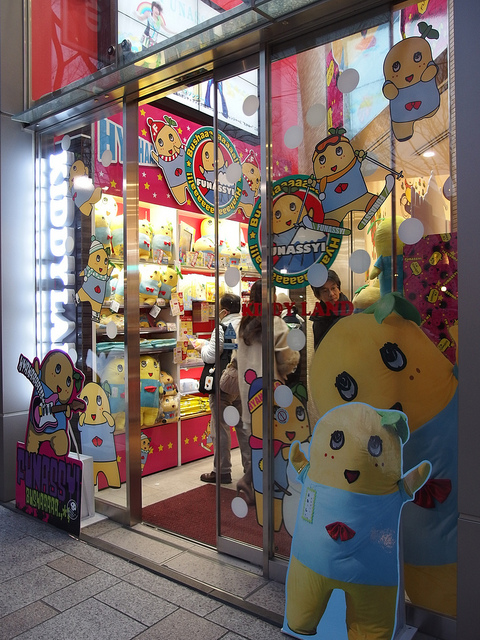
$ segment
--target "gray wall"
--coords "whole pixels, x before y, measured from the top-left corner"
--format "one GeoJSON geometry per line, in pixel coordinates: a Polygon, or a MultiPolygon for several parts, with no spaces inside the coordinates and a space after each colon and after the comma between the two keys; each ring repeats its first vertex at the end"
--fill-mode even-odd
{"type": "Polygon", "coordinates": [[[480,273],[477,240],[480,236],[480,198],[478,190],[478,152],[480,148],[479,115],[480,83],[478,27],[480,23],[480,3],[476,1],[457,0],[454,6],[455,105],[457,127],[456,145],[458,184],[459,346],[459,571],[457,638],[464,640],[480,638],[480,610],[478,599],[480,588],[480,419],[478,410],[480,347],[480,273]]]}
{"type": "Polygon", "coordinates": [[[33,135],[22,130],[21,125],[12,121],[10,115],[23,111],[23,3],[19,0],[0,0],[0,182],[0,430],[0,501],[13,500],[15,493],[15,453],[17,440],[24,441],[31,390],[31,384],[16,370],[19,354],[24,353],[30,360],[35,354],[34,330],[35,326],[34,203],[34,170],[33,135]]]}

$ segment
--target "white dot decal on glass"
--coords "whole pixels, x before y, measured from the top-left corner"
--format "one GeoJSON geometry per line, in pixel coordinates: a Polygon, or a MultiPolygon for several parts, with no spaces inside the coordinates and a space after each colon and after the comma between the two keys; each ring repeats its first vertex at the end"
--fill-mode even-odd
{"type": "Polygon", "coordinates": [[[240,415],[237,409],[233,406],[227,406],[224,410],[223,415],[224,421],[230,426],[235,426],[239,423],[240,415]]]}
{"type": "Polygon", "coordinates": [[[242,497],[238,496],[232,500],[231,504],[231,508],[234,515],[239,518],[245,518],[248,513],[248,505],[242,497]]]}
{"type": "Polygon", "coordinates": [[[69,135],[64,135],[66,136],[63,136],[61,143],[62,150],[67,151],[70,147],[71,143],[71,139],[69,135]]]}
{"type": "Polygon", "coordinates": [[[309,268],[307,272],[309,284],[315,287],[319,287],[323,285],[327,281],[328,277],[328,271],[324,264],[316,263],[309,268]]]}
{"type": "Polygon", "coordinates": [[[73,252],[74,248],[74,241],[73,237],[70,236],[66,238],[65,245],[65,250],[67,254],[71,254],[73,252]]]}
{"type": "Polygon", "coordinates": [[[228,286],[233,288],[239,283],[240,279],[240,272],[237,268],[233,267],[229,267],[225,272],[224,276],[225,282],[228,286]]]}
{"type": "Polygon", "coordinates": [[[305,346],[306,338],[304,333],[299,329],[292,329],[287,336],[287,343],[289,347],[293,350],[300,351],[305,346]]]}
{"type": "Polygon", "coordinates": [[[227,167],[226,172],[226,177],[228,182],[233,184],[239,181],[242,176],[242,169],[239,163],[234,162],[227,167]]]}
{"type": "Polygon", "coordinates": [[[118,333],[118,328],[116,324],[111,321],[106,324],[106,333],[108,337],[112,339],[116,337],[118,333]]]}
{"type": "Polygon", "coordinates": [[[352,92],[358,85],[359,81],[359,74],[357,70],[352,68],[348,68],[343,72],[340,75],[337,82],[337,86],[340,92],[344,93],[344,94],[352,92]]]}
{"type": "Polygon", "coordinates": [[[251,116],[255,114],[258,110],[259,106],[259,98],[253,94],[246,97],[243,103],[243,113],[247,116],[251,116]]]}
{"type": "Polygon", "coordinates": [[[284,408],[288,407],[292,404],[293,398],[293,394],[291,390],[288,386],[284,385],[280,385],[275,389],[274,393],[274,397],[275,403],[279,406],[284,408]]]}
{"type": "Polygon", "coordinates": [[[371,261],[371,258],[367,251],[360,249],[352,253],[349,259],[349,265],[351,269],[354,273],[363,273],[369,269],[371,261]]]}
{"type": "Polygon", "coordinates": [[[399,227],[398,232],[399,237],[402,242],[407,245],[412,245],[416,243],[421,239],[424,234],[424,227],[423,223],[419,220],[415,218],[410,218],[403,221],[399,227]]]}
{"type": "Polygon", "coordinates": [[[108,167],[112,163],[113,157],[112,153],[110,149],[106,149],[102,154],[101,158],[101,162],[104,167],[108,167]]]}
{"type": "Polygon", "coordinates": [[[287,130],[284,137],[284,142],[286,147],[290,149],[294,149],[299,147],[299,146],[303,140],[303,127],[296,125],[294,125],[287,130]]]}
{"type": "Polygon", "coordinates": [[[308,110],[306,116],[306,120],[309,125],[313,127],[317,127],[324,123],[326,118],[326,113],[327,113],[325,105],[318,103],[311,106],[308,110]]]}

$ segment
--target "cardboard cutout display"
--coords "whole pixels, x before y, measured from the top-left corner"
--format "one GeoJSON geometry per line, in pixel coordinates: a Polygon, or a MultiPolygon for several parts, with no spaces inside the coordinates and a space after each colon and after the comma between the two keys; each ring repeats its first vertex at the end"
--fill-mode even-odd
{"type": "Polygon", "coordinates": [[[107,283],[114,268],[114,264],[109,264],[109,249],[105,249],[102,243],[97,240],[95,236],[92,236],[89,252],[88,264],[79,274],[84,281],[76,296],[77,303],[82,302],[89,302],[92,309],[92,321],[100,323],[100,314],[105,298],[107,287],[107,283]]]}
{"type": "MultiPolygon", "coordinates": [[[[293,390],[293,401],[289,407],[275,407],[273,426],[274,470],[274,530],[279,531],[283,522],[283,499],[287,492],[288,481],[287,476],[288,457],[290,445],[296,438],[304,442],[310,438],[311,433],[308,415],[305,404],[306,400],[306,388],[299,383],[293,390]]],[[[253,483],[257,523],[263,527],[263,434],[262,407],[263,401],[262,378],[257,377],[255,371],[247,370],[245,377],[246,382],[250,385],[248,401],[248,405],[251,415],[252,433],[250,437],[250,444],[252,451],[252,463],[253,483]]],[[[274,390],[282,384],[277,379],[274,383],[274,390]]]]}
{"type": "Polygon", "coordinates": [[[32,364],[22,353],[17,368],[34,386],[30,404],[25,443],[17,443],[17,464],[16,507],[32,515],[78,535],[80,527],[82,472],[82,461],[70,456],[70,419],[73,413],[84,410],[86,404],[79,398],[84,382],[84,374],[75,367],[67,354],[59,350],[51,350],[41,362],[35,357],[32,364]]]}
{"type": "Polygon", "coordinates": [[[434,116],[440,107],[440,97],[436,82],[438,68],[432,58],[432,52],[427,39],[439,39],[439,32],[425,22],[421,22],[417,25],[420,33],[420,37],[409,37],[402,40],[392,47],[385,59],[383,68],[385,80],[383,88],[383,94],[390,103],[390,113],[392,130],[395,137],[398,141],[407,141],[413,136],[415,121],[434,116]]]}
{"type": "Polygon", "coordinates": [[[341,403],[364,402],[373,406],[400,407],[408,419],[411,435],[404,451],[404,463],[411,468],[427,458],[432,464],[431,478],[419,492],[415,501],[406,506],[403,516],[405,574],[405,589],[413,604],[452,615],[456,612],[457,504],[457,369],[428,338],[420,327],[420,314],[400,293],[389,293],[363,312],[343,318],[329,330],[315,352],[310,369],[311,393],[320,416],[341,403]]]}
{"type": "Polygon", "coordinates": [[[296,470],[303,485],[286,582],[286,611],[283,631],[298,638],[313,636],[324,639],[340,639],[374,638],[381,640],[391,640],[395,633],[400,576],[399,563],[399,520],[403,506],[427,480],[431,467],[426,460],[403,474],[402,449],[409,436],[407,417],[401,411],[376,409],[366,404],[356,402],[331,409],[316,423],[307,458],[301,450],[299,441],[290,447],[290,462],[296,470]],[[321,622],[334,590],[344,591],[346,612],[330,620],[328,626],[322,626],[321,622]]]}
{"type": "Polygon", "coordinates": [[[93,475],[94,483],[96,487],[99,474],[103,473],[107,482],[107,486],[114,488],[119,488],[121,483],[114,436],[115,428],[115,422],[111,412],[108,397],[110,390],[107,384],[105,389],[99,384],[91,382],[83,387],[82,398],[85,403],[85,411],[80,414],[78,428],[80,434],[82,453],[93,458],[93,475]]]}

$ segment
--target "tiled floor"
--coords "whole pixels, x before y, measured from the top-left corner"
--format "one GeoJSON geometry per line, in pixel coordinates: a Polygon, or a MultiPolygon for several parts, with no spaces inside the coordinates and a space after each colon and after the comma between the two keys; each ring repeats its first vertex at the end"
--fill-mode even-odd
{"type": "MultiPolygon", "coordinates": [[[[134,638],[157,640],[182,640],[193,637],[197,640],[226,640],[287,638],[280,630],[284,605],[284,585],[263,579],[259,569],[238,560],[219,555],[216,551],[187,542],[142,525],[129,530],[105,518],[81,530],[87,541],[75,539],[64,532],[16,511],[12,502],[0,507],[0,640],[61,640],[66,639],[127,640],[134,638]],[[181,584],[177,579],[180,574],[189,585],[181,584]]],[[[434,640],[417,632],[414,640],[434,640]]]]}

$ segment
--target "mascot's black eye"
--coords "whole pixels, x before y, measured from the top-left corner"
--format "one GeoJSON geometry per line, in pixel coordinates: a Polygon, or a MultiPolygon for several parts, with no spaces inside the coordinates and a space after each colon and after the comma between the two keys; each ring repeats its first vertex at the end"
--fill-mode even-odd
{"type": "Polygon", "coordinates": [[[331,434],[330,445],[331,449],[336,450],[338,450],[344,446],[345,440],[344,432],[342,431],[336,430],[331,434]]]}
{"type": "Polygon", "coordinates": [[[305,408],[302,406],[298,406],[296,409],[296,416],[297,420],[302,421],[304,421],[306,416],[305,408]]]}
{"type": "Polygon", "coordinates": [[[335,151],[335,152],[337,156],[341,156],[343,153],[343,148],[342,146],[338,146],[335,151]]]}
{"type": "Polygon", "coordinates": [[[100,395],[99,394],[96,398],[96,402],[98,406],[101,406],[102,404],[102,399],[100,395]]]}
{"type": "Polygon", "coordinates": [[[295,203],[293,202],[291,202],[289,206],[290,211],[295,211],[296,209],[297,208],[295,203]]]}
{"type": "Polygon", "coordinates": [[[117,370],[119,373],[123,372],[123,365],[119,364],[117,366],[117,370]]]}
{"type": "Polygon", "coordinates": [[[70,387],[72,383],[72,379],[69,375],[66,379],[66,386],[69,387],[70,387]]]}
{"type": "Polygon", "coordinates": [[[399,61],[395,61],[392,65],[392,69],[395,73],[399,71],[401,67],[401,63],[399,61]]]}
{"type": "Polygon", "coordinates": [[[347,402],[352,401],[357,396],[358,390],[358,386],[354,378],[349,374],[345,371],[344,371],[336,377],[335,385],[342,399],[347,402]]]}
{"type": "Polygon", "coordinates": [[[389,369],[396,372],[403,370],[406,367],[407,361],[406,357],[396,343],[387,342],[380,350],[380,354],[385,365],[389,369]]]}
{"type": "Polygon", "coordinates": [[[419,62],[422,60],[422,53],[418,51],[414,53],[413,58],[414,62],[418,63],[419,62]]]}
{"type": "Polygon", "coordinates": [[[378,436],[371,436],[368,443],[368,451],[373,457],[377,457],[381,455],[383,448],[383,444],[381,438],[378,436]]]}
{"type": "Polygon", "coordinates": [[[61,368],[62,369],[60,364],[57,364],[55,367],[55,373],[58,374],[61,372],[61,368]]]}
{"type": "Polygon", "coordinates": [[[319,156],[319,163],[323,165],[324,164],[326,163],[326,156],[322,154],[322,155],[319,156]]]}

